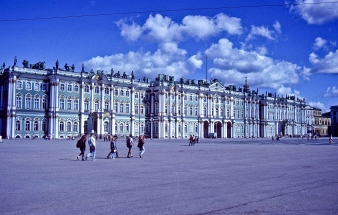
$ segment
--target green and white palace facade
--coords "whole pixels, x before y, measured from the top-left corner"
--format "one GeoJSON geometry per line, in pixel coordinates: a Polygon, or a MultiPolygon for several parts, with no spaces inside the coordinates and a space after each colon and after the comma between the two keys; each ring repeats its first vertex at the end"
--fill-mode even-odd
{"type": "Polygon", "coordinates": [[[247,80],[243,80],[244,87],[225,86],[216,79],[210,81],[186,79],[182,78],[175,80],[173,76],[160,74],[153,80],[145,78],[135,80],[133,72],[128,75],[113,71],[105,72],[101,70],[86,72],[82,65],[82,71],[76,73],[73,67],[58,68],[58,64],[52,69],[46,69],[43,62],[28,66],[28,62],[23,61],[23,67],[14,66],[2,67],[0,74],[0,122],[1,134],[3,138],[41,138],[49,136],[53,138],[68,138],[88,133],[94,130],[99,139],[108,134],[123,136],[131,134],[135,136],[142,134],[149,138],[164,138],[168,139],[187,138],[192,134],[201,138],[213,136],[220,138],[257,137],[271,137],[277,135],[303,135],[308,133],[308,124],[305,113],[307,104],[304,99],[300,99],[293,96],[280,96],[267,92],[259,95],[258,90],[250,90],[247,80]]]}

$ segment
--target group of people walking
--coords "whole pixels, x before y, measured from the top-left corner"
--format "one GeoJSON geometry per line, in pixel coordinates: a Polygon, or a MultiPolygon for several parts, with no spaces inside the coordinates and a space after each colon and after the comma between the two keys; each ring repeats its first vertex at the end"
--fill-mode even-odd
{"type": "Polygon", "coordinates": [[[190,135],[189,142],[189,146],[194,146],[196,142],[197,144],[199,140],[199,137],[198,136],[190,135]]]}
{"type": "MultiPolygon", "coordinates": [[[[76,147],[80,149],[80,153],[77,157],[77,160],[80,160],[81,157],[83,161],[87,160],[90,156],[94,162],[96,159],[96,140],[94,136],[94,131],[90,132],[90,136],[87,141],[86,139],[86,135],[83,135],[77,142],[76,147]],[[90,151],[85,157],[86,144],[86,140],[88,144],[90,151]]],[[[106,158],[110,159],[110,158],[114,159],[118,157],[117,142],[117,135],[114,135],[109,137],[108,141],[110,141],[110,151],[106,158]]],[[[132,149],[134,145],[134,141],[131,134],[126,138],[126,145],[128,149],[127,159],[133,157],[132,153],[132,149]]],[[[144,139],[144,135],[140,135],[138,139],[138,143],[137,146],[139,149],[139,157],[141,158],[145,151],[145,147],[144,146],[145,142],[144,139]]]]}

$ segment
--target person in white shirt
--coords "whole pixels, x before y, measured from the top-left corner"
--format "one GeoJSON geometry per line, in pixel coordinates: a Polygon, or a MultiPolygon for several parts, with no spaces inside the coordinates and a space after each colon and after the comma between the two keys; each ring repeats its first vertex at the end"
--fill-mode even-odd
{"type": "Polygon", "coordinates": [[[90,148],[90,153],[87,154],[86,159],[86,161],[88,157],[92,156],[92,160],[95,161],[96,153],[96,143],[94,135],[94,131],[92,131],[91,134],[90,138],[88,140],[88,144],[90,148]]]}

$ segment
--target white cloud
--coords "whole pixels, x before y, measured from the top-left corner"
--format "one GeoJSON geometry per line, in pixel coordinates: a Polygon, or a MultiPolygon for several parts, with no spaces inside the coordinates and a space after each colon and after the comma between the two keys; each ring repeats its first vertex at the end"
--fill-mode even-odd
{"type": "Polygon", "coordinates": [[[121,20],[120,21],[116,23],[119,27],[121,29],[121,33],[119,34],[125,38],[130,41],[135,41],[140,37],[142,33],[142,27],[134,23],[130,24],[132,25],[127,25],[126,23],[121,20]]]}
{"type": "Polygon", "coordinates": [[[187,54],[186,50],[179,48],[176,43],[161,43],[158,48],[158,50],[153,53],[149,52],[145,52],[139,51],[135,52],[131,51],[126,54],[115,54],[108,56],[103,57],[99,56],[93,58],[87,61],[83,62],[86,68],[93,69],[103,70],[109,72],[113,68],[116,73],[117,71],[131,73],[131,71],[134,71],[135,76],[139,78],[145,76],[150,78],[154,78],[159,74],[164,74],[176,76],[180,77],[182,76],[186,76],[194,72],[195,70],[200,68],[203,62],[194,55],[189,57],[186,56],[187,54]]]}
{"type": "Polygon", "coordinates": [[[257,35],[258,36],[264,37],[270,40],[276,40],[278,34],[282,33],[281,28],[281,26],[279,22],[277,20],[273,26],[274,30],[269,30],[269,28],[264,26],[256,26],[252,25],[251,28],[250,32],[246,39],[247,41],[250,40],[254,39],[257,35]]]}
{"type": "Polygon", "coordinates": [[[325,92],[324,97],[338,97],[338,88],[335,86],[331,87],[328,87],[326,93],[325,92]]]}
{"type": "Polygon", "coordinates": [[[148,18],[142,26],[134,24],[135,23],[129,24],[125,20],[121,20],[116,23],[121,30],[121,36],[128,40],[135,41],[143,36],[150,40],[154,40],[158,42],[182,41],[189,37],[197,39],[206,39],[212,36],[214,36],[222,32],[226,32],[229,34],[237,35],[242,33],[241,19],[234,17],[230,17],[222,13],[221,13],[211,18],[204,16],[188,16],[184,17],[181,24],[174,22],[171,18],[167,17],[157,14],[155,16],[151,15],[148,18]]]}
{"type": "Polygon", "coordinates": [[[297,13],[309,24],[322,24],[326,22],[338,19],[338,5],[335,1],[319,0],[296,0],[295,3],[300,4],[291,8],[290,11],[293,11],[297,13]],[[328,3],[330,2],[335,2],[333,3],[328,3]]]}
{"type": "Polygon", "coordinates": [[[313,107],[316,108],[323,110],[325,109],[325,107],[323,103],[319,102],[309,102],[308,104],[313,107]]]}
{"type": "Polygon", "coordinates": [[[209,69],[209,73],[211,73],[212,77],[216,77],[228,84],[243,84],[246,76],[250,83],[258,87],[267,87],[277,89],[285,84],[294,84],[298,83],[299,78],[297,73],[300,69],[300,67],[289,62],[283,61],[276,61],[269,57],[260,54],[254,51],[247,51],[235,48],[234,48],[232,43],[227,39],[220,39],[217,44],[211,45],[209,49],[206,50],[206,54],[208,58],[213,59],[214,68],[209,69]]]}
{"type": "Polygon", "coordinates": [[[309,60],[313,66],[311,70],[311,73],[319,73],[334,74],[338,74],[338,50],[337,48],[336,52],[330,52],[323,58],[322,59],[318,57],[318,55],[314,53],[311,53],[309,56],[309,60]]]}
{"type": "Polygon", "coordinates": [[[321,38],[322,37],[318,37],[315,39],[315,43],[313,45],[313,49],[317,50],[324,47],[327,42],[326,40],[321,38]]]}

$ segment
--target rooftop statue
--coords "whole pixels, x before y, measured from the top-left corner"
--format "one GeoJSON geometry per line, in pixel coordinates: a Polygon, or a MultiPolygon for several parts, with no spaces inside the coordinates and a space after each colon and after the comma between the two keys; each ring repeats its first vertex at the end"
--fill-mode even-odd
{"type": "Polygon", "coordinates": [[[82,63],[82,68],[81,72],[84,72],[84,63],[82,63]]]}
{"type": "Polygon", "coordinates": [[[55,69],[56,68],[57,71],[59,67],[59,63],[57,59],[55,66],[56,65],[55,69]]]}
{"type": "Polygon", "coordinates": [[[73,73],[75,69],[74,63],[71,67],[72,71],[73,73]]]}
{"type": "Polygon", "coordinates": [[[67,62],[64,67],[66,71],[69,71],[69,65],[68,67],[67,62]]]}
{"type": "Polygon", "coordinates": [[[16,66],[17,61],[17,57],[15,55],[14,62],[14,66],[16,66]]]}
{"type": "Polygon", "coordinates": [[[26,60],[23,60],[22,65],[23,63],[24,68],[28,68],[29,64],[30,63],[26,60]]]}

